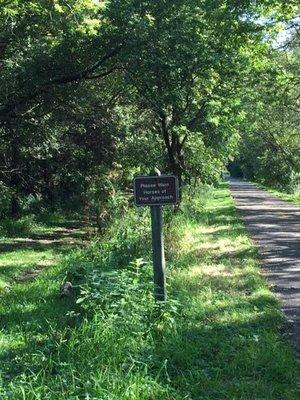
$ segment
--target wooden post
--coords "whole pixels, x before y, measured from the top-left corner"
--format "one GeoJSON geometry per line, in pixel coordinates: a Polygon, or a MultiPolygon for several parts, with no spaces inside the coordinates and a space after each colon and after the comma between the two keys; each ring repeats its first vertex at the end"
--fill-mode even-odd
{"type": "MultiPolygon", "coordinates": [[[[167,296],[166,291],[165,261],[163,231],[163,227],[162,206],[151,206],[152,237],[153,257],[154,283],[154,292],[156,301],[165,301],[167,296]]],[[[160,171],[156,169],[150,176],[160,176],[160,171]]]]}

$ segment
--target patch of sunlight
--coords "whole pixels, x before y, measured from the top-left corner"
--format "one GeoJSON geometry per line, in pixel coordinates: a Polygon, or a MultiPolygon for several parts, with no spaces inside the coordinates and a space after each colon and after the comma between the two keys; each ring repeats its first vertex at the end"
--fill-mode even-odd
{"type": "Polygon", "coordinates": [[[205,234],[211,234],[216,232],[222,229],[223,230],[227,229],[228,227],[229,226],[218,227],[210,226],[200,225],[197,230],[198,233],[205,234]]]}
{"type": "Polygon", "coordinates": [[[255,291],[252,295],[252,299],[256,300],[259,299],[270,299],[274,300],[279,301],[275,293],[271,292],[268,287],[262,286],[255,290],[255,291]]]}
{"type": "Polygon", "coordinates": [[[14,313],[19,314],[17,315],[21,316],[21,314],[34,311],[37,309],[37,304],[29,302],[25,303],[26,302],[22,303],[18,303],[14,305],[13,309],[14,313]]]}
{"type": "Polygon", "coordinates": [[[227,277],[234,276],[237,274],[227,270],[225,266],[219,264],[217,265],[206,265],[203,269],[203,270],[202,274],[206,276],[217,277],[227,277]]]}
{"type": "Polygon", "coordinates": [[[9,290],[9,286],[7,282],[3,281],[0,277],[0,295],[5,293],[9,290]]]}
{"type": "Polygon", "coordinates": [[[0,258],[0,267],[3,266],[18,266],[31,263],[37,262],[45,258],[49,255],[51,254],[51,252],[39,251],[41,252],[35,251],[35,252],[31,250],[23,250],[19,251],[15,251],[14,253],[7,254],[3,254],[0,258]]]}
{"type": "Polygon", "coordinates": [[[226,251],[224,250],[231,251],[236,250],[237,248],[241,249],[241,245],[245,243],[243,236],[238,236],[233,239],[231,238],[222,239],[218,240],[219,245],[221,249],[221,250],[226,251]]]}
{"type": "Polygon", "coordinates": [[[0,258],[0,268],[2,267],[9,266],[7,265],[12,266],[19,266],[25,263],[24,262],[22,259],[7,259],[1,260],[0,258]]]}
{"type": "Polygon", "coordinates": [[[262,318],[263,318],[264,314],[264,312],[260,311],[258,311],[254,306],[253,309],[248,309],[244,308],[241,312],[241,310],[235,310],[230,309],[223,313],[218,315],[218,321],[223,324],[230,324],[239,325],[241,324],[250,325],[256,322],[262,318]]]}
{"type": "Polygon", "coordinates": [[[201,266],[197,265],[190,268],[186,271],[185,272],[187,278],[193,278],[191,279],[198,277],[198,276],[203,274],[203,268],[201,266]]]}
{"type": "Polygon", "coordinates": [[[224,238],[222,239],[216,240],[209,242],[207,241],[199,245],[197,250],[199,253],[204,251],[206,253],[219,256],[225,253],[234,252],[239,247],[240,243],[240,242],[237,237],[233,242],[233,240],[228,238],[224,238]]]}
{"type": "Polygon", "coordinates": [[[41,269],[55,265],[58,261],[58,258],[56,258],[52,257],[54,258],[45,259],[43,258],[37,262],[36,267],[41,269]]]}
{"type": "Polygon", "coordinates": [[[24,346],[24,338],[20,333],[19,335],[15,333],[13,334],[4,334],[3,330],[1,333],[0,331],[0,354],[7,349],[15,349],[24,346]]]}
{"type": "Polygon", "coordinates": [[[186,250],[191,250],[197,243],[197,237],[196,239],[194,232],[191,230],[187,230],[189,231],[186,231],[182,239],[181,247],[181,251],[184,252],[188,251],[186,250]]]}
{"type": "Polygon", "coordinates": [[[233,203],[228,201],[228,199],[223,199],[217,198],[219,199],[216,199],[207,205],[206,209],[209,211],[215,211],[217,207],[218,211],[220,210],[225,210],[232,207],[233,209],[233,203]]]}
{"type": "Polygon", "coordinates": [[[221,277],[229,277],[234,276],[238,274],[240,274],[240,272],[236,271],[229,271],[227,266],[222,264],[207,264],[203,265],[199,265],[191,266],[188,271],[184,271],[188,280],[189,279],[193,280],[198,277],[202,276],[221,277]]]}
{"type": "Polygon", "coordinates": [[[32,303],[26,303],[28,304],[23,304],[22,309],[23,312],[28,312],[28,311],[30,312],[36,310],[37,306],[36,304],[32,303]]]}

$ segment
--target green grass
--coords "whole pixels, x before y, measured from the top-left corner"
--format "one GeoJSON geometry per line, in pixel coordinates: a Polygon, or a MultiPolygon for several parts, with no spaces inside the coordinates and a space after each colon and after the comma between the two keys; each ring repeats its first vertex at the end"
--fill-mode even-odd
{"type": "Polygon", "coordinates": [[[45,213],[38,215],[26,215],[17,219],[12,219],[8,217],[0,220],[0,238],[4,239],[7,238],[23,238],[30,237],[40,235],[54,234],[62,228],[79,227],[82,225],[78,218],[68,219],[64,216],[59,213],[51,212],[53,213],[45,213]]]}
{"type": "MultiPolygon", "coordinates": [[[[284,328],[283,319],[276,300],[269,290],[260,272],[258,257],[237,215],[227,187],[223,186],[218,189],[202,192],[174,216],[166,210],[166,245],[169,301],[160,308],[154,304],[152,293],[152,275],[148,210],[131,210],[122,221],[117,221],[101,242],[95,242],[87,249],[61,256],[55,264],[43,270],[35,281],[27,284],[12,284],[10,290],[1,296],[0,366],[2,373],[0,381],[0,398],[4,400],[63,400],[92,400],[222,400],[297,400],[296,384],[297,364],[292,350],[282,335],[284,328]],[[66,276],[82,289],[76,288],[74,298],[59,298],[58,288],[66,276]]],[[[9,277],[26,265],[34,263],[41,257],[54,256],[48,252],[5,253],[0,260],[0,267],[10,266],[9,277]]]]}
{"type": "Polygon", "coordinates": [[[298,194],[292,194],[278,191],[278,190],[268,188],[267,190],[271,193],[275,195],[283,200],[286,200],[294,203],[298,205],[300,205],[300,195],[298,194]]]}
{"type": "Polygon", "coordinates": [[[257,186],[267,191],[281,199],[284,200],[291,202],[297,205],[300,205],[300,193],[289,193],[276,189],[257,183],[255,183],[257,186]]]}

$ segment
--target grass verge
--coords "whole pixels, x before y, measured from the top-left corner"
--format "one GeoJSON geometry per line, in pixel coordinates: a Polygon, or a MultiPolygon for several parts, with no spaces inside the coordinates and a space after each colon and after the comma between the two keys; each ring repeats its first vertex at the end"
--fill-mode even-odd
{"type": "Polygon", "coordinates": [[[291,202],[297,205],[300,205],[300,194],[298,193],[289,193],[282,191],[278,191],[280,190],[276,189],[257,183],[253,183],[256,185],[260,188],[265,190],[279,198],[283,200],[291,202]]]}
{"type": "Polygon", "coordinates": [[[260,273],[257,255],[237,215],[227,187],[223,186],[218,189],[202,192],[185,204],[182,212],[175,215],[165,211],[169,301],[161,308],[153,303],[149,221],[148,210],[131,210],[122,221],[117,221],[105,239],[94,243],[88,249],[76,251],[61,262],[46,269],[33,283],[13,286],[1,299],[2,329],[0,335],[1,348],[0,353],[2,376],[0,396],[3,400],[35,399],[138,400],[217,400],[221,399],[260,400],[297,400],[296,381],[297,366],[293,352],[282,336],[283,320],[277,302],[260,273]],[[66,275],[76,286],[74,298],[59,298],[58,287],[66,275]]]}

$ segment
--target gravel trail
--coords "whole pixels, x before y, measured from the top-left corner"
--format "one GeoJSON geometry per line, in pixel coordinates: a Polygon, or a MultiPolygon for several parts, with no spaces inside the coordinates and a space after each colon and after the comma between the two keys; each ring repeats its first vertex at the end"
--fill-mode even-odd
{"type": "Polygon", "coordinates": [[[280,297],[283,311],[287,319],[289,328],[289,335],[296,348],[297,353],[300,355],[300,207],[289,202],[281,200],[265,191],[258,188],[252,184],[235,179],[230,179],[230,188],[237,207],[252,238],[257,246],[263,262],[265,273],[273,291],[280,297]]]}

